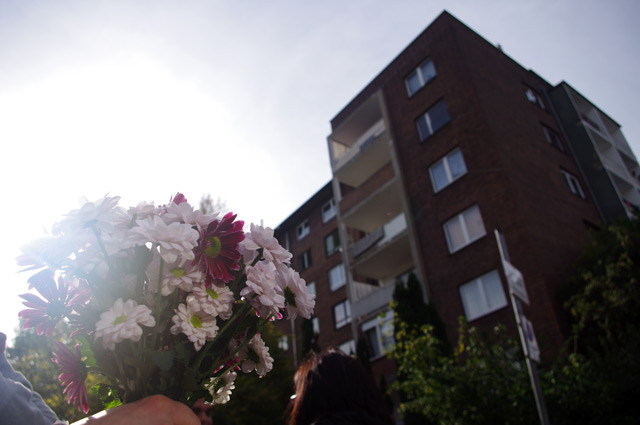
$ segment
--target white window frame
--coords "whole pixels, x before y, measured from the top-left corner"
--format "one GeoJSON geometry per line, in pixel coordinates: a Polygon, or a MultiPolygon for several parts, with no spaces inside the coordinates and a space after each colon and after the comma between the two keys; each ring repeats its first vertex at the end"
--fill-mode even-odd
{"type": "Polygon", "coordinates": [[[307,219],[306,219],[296,227],[296,230],[297,240],[300,240],[307,236],[310,232],[309,220],[307,219]]]}
{"type": "Polygon", "coordinates": [[[441,99],[434,104],[422,115],[416,120],[416,125],[419,137],[421,141],[424,141],[431,137],[449,122],[451,118],[445,101],[441,99]],[[448,116],[448,120],[436,129],[433,127],[431,115],[435,108],[441,104],[443,104],[448,116]],[[420,121],[424,121],[428,134],[422,134],[421,128],[419,124],[420,121]]]}
{"type": "Polygon", "coordinates": [[[376,343],[371,354],[370,360],[375,360],[384,356],[392,349],[395,344],[395,341],[393,335],[393,327],[394,311],[390,310],[385,313],[363,323],[361,326],[362,333],[371,345],[372,344],[376,343]],[[375,341],[368,340],[367,332],[374,328],[376,336],[375,341]]]}
{"type": "Polygon", "coordinates": [[[351,339],[339,345],[338,348],[341,351],[345,354],[353,356],[357,355],[356,354],[356,344],[354,339],[351,339]]]}
{"type": "Polygon", "coordinates": [[[288,351],[289,347],[288,335],[283,335],[282,336],[278,338],[278,348],[279,348],[284,351],[288,351]]]}
{"type": "Polygon", "coordinates": [[[463,304],[466,319],[469,321],[485,316],[493,312],[501,309],[507,306],[508,302],[500,276],[497,270],[493,270],[470,281],[465,283],[459,287],[459,294],[463,304]],[[463,295],[464,289],[462,288],[473,286],[475,286],[477,291],[480,295],[479,299],[474,299],[473,301],[481,304],[480,310],[477,314],[473,315],[470,314],[471,309],[468,303],[468,298],[463,295]],[[490,305],[486,287],[489,285],[489,279],[496,279],[500,286],[501,298],[496,305],[490,305]]]}
{"type": "Polygon", "coordinates": [[[323,223],[326,223],[336,216],[337,212],[336,204],[334,199],[331,199],[325,203],[322,207],[321,210],[323,223]]]}
{"type": "Polygon", "coordinates": [[[334,292],[342,287],[346,285],[346,271],[343,262],[334,267],[329,270],[329,284],[331,292],[334,292]],[[340,281],[335,281],[334,276],[341,279],[340,281]],[[337,276],[334,274],[337,273],[337,276]]]}
{"type": "Polygon", "coordinates": [[[334,305],[333,308],[334,328],[339,329],[345,326],[350,323],[352,319],[350,303],[348,299],[346,299],[334,305]],[[343,319],[338,322],[338,315],[339,311],[343,315],[343,319]]]}
{"type": "Polygon", "coordinates": [[[324,238],[325,249],[325,253],[328,258],[340,250],[340,244],[338,228],[324,238]],[[329,240],[334,245],[331,251],[329,251],[329,240]]]}
{"type": "Polygon", "coordinates": [[[320,328],[319,319],[317,316],[311,318],[312,324],[312,330],[314,335],[319,335],[320,332],[320,328]]]}
{"type": "Polygon", "coordinates": [[[584,200],[586,197],[578,178],[572,174],[564,170],[561,170],[564,176],[570,191],[574,195],[579,197],[584,200]]]}
{"type": "Polygon", "coordinates": [[[525,92],[526,96],[530,103],[531,103],[535,104],[541,108],[541,109],[546,110],[546,108],[543,100],[540,94],[535,90],[527,86],[525,86],[525,92]]]}
{"type": "Polygon", "coordinates": [[[312,266],[312,262],[311,251],[310,249],[305,251],[300,255],[298,263],[300,270],[301,271],[302,271],[306,270],[312,266]]]}
{"type": "Polygon", "coordinates": [[[433,189],[435,194],[437,193],[445,188],[458,179],[467,174],[468,171],[460,148],[456,148],[438,161],[429,167],[429,171],[433,189]],[[462,159],[462,163],[464,167],[464,172],[454,178],[452,174],[451,169],[449,162],[452,156],[459,153],[462,159]],[[438,189],[436,186],[436,180],[433,173],[434,169],[440,165],[440,164],[444,165],[445,172],[447,179],[447,183],[438,189]]]}
{"type": "Polygon", "coordinates": [[[317,296],[316,291],[316,285],[315,281],[314,281],[307,283],[307,293],[310,295],[317,296]]]}
{"type": "Polygon", "coordinates": [[[410,98],[423,88],[426,84],[432,80],[437,74],[435,67],[431,58],[429,58],[423,62],[411,73],[404,80],[407,93],[410,98]],[[418,78],[420,85],[416,90],[412,92],[410,86],[409,81],[414,74],[418,76],[418,78]],[[431,67],[433,68],[433,75],[426,79],[422,71],[423,67],[428,63],[431,63],[431,67]]]}
{"type": "Polygon", "coordinates": [[[444,231],[450,253],[454,253],[480,239],[486,235],[486,230],[478,205],[473,205],[472,207],[468,208],[443,224],[443,231],[444,231]],[[480,234],[471,236],[469,234],[468,226],[464,218],[466,213],[468,213],[473,210],[477,210],[479,216],[482,223],[482,231],[480,234]],[[448,225],[453,223],[457,222],[461,229],[462,235],[464,239],[464,243],[454,248],[448,229],[448,225]]]}
{"type": "Polygon", "coordinates": [[[550,145],[558,149],[563,152],[564,152],[564,147],[560,137],[559,134],[547,126],[543,124],[542,127],[543,127],[543,131],[547,140],[550,145]]]}

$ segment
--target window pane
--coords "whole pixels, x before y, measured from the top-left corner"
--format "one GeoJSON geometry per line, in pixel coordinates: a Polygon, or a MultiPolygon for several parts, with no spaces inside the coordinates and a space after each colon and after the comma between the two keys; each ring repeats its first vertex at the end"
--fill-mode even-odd
{"type": "Polygon", "coordinates": [[[492,311],[507,305],[505,294],[497,271],[493,271],[482,278],[484,288],[489,310],[492,311]]]}
{"type": "Polygon", "coordinates": [[[458,216],[456,218],[450,221],[445,224],[445,229],[447,237],[449,243],[450,253],[465,245],[466,242],[458,216]]]}
{"type": "Polygon", "coordinates": [[[311,282],[307,284],[307,290],[308,294],[315,296],[316,294],[316,287],[315,282],[311,282]]]}
{"type": "Polygon", "coordinates": [[[409,96],[411,96],[417,91],[421,88],[421,85],[418,74],[415,70],[406,80],[409,96]]]}
{"type": "Polygon", "coordinates": [[[341,264],[331,269],[329,273],[330,288],[333,292],[346,284],[346,280],[343,265],[341,264]]]}
{"type": "Polygon", "coordinates": [[[345,318],[344,303],[343,305],[342,303],[335,306],[334,307],[334,312],[335,324],[336,328],[341,326],[344,325],[346,317],[345,318]]]}
{"type": "Polygon", "coordinates": [[[446,186],[449,182],[449,181],[443,161],[442,161],[435,165],[431,169],[431,175],[434,188],[436,192],[446,186]]]}
{"type": "Polygon", "coordinates": [[[432,131],[435,132],[451,120],[445,103],[444,101],[439,101],[429,112],[431,123],[432,131]]]}
{"type": "Polygon", "coordinates": [[[365,334],[371,350],[371,357],[373,358],[380,357],[382,353],[381,350],[380,343],[377,332],[377,327],[374,327],[365,332],[365,334]]]}
{"type": "Polygon", "coordinates": [[[476,206],[464,212],[463,215],[467,230],[468,235],[470,239],[469,243],[485,235],[486,234],[481,215],[478,207],[476,206]]]}
{"type": "Polygon", "coordinates": [[[422,65],[421,70],[424,83],[425,84],[431,80],[436,74],[435,68],[432,61],[430,60],[428,61],[422,65]]]}
{"type": "Polygon", "coordinates": [[[472,320],[482,315],[486,308],[482,295],[480,291],[479,281],[475,280],[463,285],[459,289],[465,312],[465,314],[468,320],[472,320]]]}
{"type": "Polygon", "coordinates": [[[419,135],[421,140],[424,140],[431,135],[426,119],[428,119],[424,116],[422,116],[417,120],[417,124],[419,135]]]}
{"type": "Polygon", "coordinates": [[[461,151],[457,150],[448,156],[448,162],[452,178],[456,179],[467,172],[467,171],[461,151]]]}
{"type": "Polygon", "coordinates": [[[320,334],[319,321],[318,317],[314,317],[313,319],[312,317],[312,327],[314,334],[320,334]]]}

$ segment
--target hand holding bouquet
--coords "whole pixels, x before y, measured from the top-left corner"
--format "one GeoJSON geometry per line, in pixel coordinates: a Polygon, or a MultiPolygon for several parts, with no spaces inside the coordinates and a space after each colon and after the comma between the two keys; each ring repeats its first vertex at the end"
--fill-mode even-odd
{"type": "Polygon", "coordinates": [[[182,194],[177,194],[167,205],[140,204],[127,210],[117,207],[119,197],[106,197],[71,212],[53,228],[52,236],[38,240],[24,248],[18,263],[35,273],[27,281],[42,297],[29,293],[21,296],[27,309],[20,312],[25,328],[35,327],[38,333],[49,335],[60,320],[67,320],[73,331],[65,342],[59,342],[53,359],[61,368],[60,380],[69,401],[85,412],[89,410],[85,380],[88,373],[99,373],[107,379],[96,388],[107,407],[138,400],[149,395],[160,394],[189,404],[200,398],[213,403],[228,402],[238,370],[263,376],[272,369],[273,361],[258,331],[266,322],[282,319],[285,310],[289,318],[310,316],[316,301],[307,293],[306,284],[290,266],[291,254],[273,238],[273,230],[252,224],[248,233],[243,232],[244,223],[230,212],[219,219],[217,214],[205,214],[191,206],[182,194]],[[73,348],[66,345],[74,340],[73,348]]]}

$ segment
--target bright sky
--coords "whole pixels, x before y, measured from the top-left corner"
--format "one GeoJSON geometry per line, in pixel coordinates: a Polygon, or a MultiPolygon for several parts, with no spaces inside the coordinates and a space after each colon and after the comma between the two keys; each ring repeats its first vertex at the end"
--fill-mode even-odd
{"type": "Polygon", "coordinates": [[[26,274],[16,274],[15,260],[21,246],[38,236],[64,213],[79,206],[81,196],[94,200],[108,194],[122,196],[121,206],[127,207],[143,200],[164,203],[179,190],[195,205],[204,193],[220,199],[242,219],[275,227],[331,178],[325,137],[330,133],[329,121],[445,8],[511,57],[553,84],[566,80],[623,126],[623,131],[636,154],[640,154],[640,78],[640,31],[635,21],[640,14],[640,2],[633,0],[495,0],[487,3],[474,0],[406,0],[246,1],[98,0],[92,1],[0,0],[0,135],[2,192],[9,203],[2,213],[5,230],[0,252],[0,264],[7,290],[0,299],[1,330],[12,338],[22,306],[17,295],[26,291],[26,274]]]}

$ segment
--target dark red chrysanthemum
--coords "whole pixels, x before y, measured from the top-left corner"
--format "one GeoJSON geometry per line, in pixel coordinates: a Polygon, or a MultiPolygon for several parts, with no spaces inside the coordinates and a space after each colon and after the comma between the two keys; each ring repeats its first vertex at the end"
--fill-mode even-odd
{"type": "Polygon", "coordinates": [[[51,361],[59,365],[61,372],[58,378],[62,386],[64,387],[63,392],[67,397],[68,404],[75,404],[77,408],[87,414],[89,409],[88,396],[85,383],[87,375],[87,371],[85,363],[81,359],[81,354],[79,345],[75,345],[75,353],[70,350],[63,343],[56,342],[57,351],[51,361]]]}
{"type": "Polygon", "coordinates": [[[26,329],[35,327],[38,335],[45,333],[50,337],[57,323],[64,317],[69,315],[72,311],[72,301],[73,291],[63,278],[59,276],[57,286],[53,276],[53,272],[49,270],[43,270],[30,278],[29,283],[33,287],[45,298],[43,299],[33,294],[24,294],[19,296],[25,300],[23,303],[28,308],[19,312],[19,317],[24,319],[23,327],[26,329]]]}
{"type": "Polygon", "coordinates": [[[242,257],[238,250],[238,245],[245,237],[243,230],[244,221],[234,221],[237,216],[230,212],[225,215],[221,220],[214,220],[205,228],[200,231],[200,236],[197,247],[193,250],[195,257],[191,264],[201,266],[205,272],[206,278],[206,284],[209,285],[215,282],[224,283],[228,282],[234,278],[232,272],[239,270],[240,266],[239,262],[242,257]]]}

